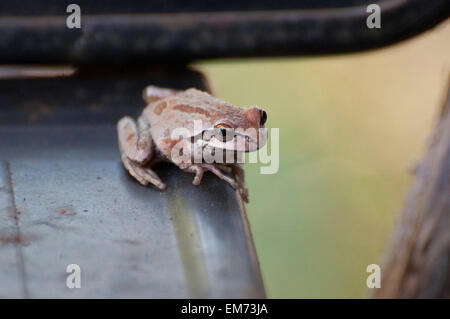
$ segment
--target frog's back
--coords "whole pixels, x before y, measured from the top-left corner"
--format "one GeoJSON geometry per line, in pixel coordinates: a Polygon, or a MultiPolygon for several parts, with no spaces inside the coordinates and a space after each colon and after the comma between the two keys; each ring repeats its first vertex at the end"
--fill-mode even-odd
{"type": "Polygon", "coordinates": [[[170,138],[172,130],[179,128],[189,129],[190,135],[198,134],[200,130],[208,129],[214,126],[214,123],[224,118],[238,118],[243,116],[241,109],[212,96],[210,94],[194,89],[188,89],[149,104],[145,109],[143,114],[150,125],[154,140],[170,138]],[[197,121],[195,127],[194,126],[194,121],[197,121]]]}

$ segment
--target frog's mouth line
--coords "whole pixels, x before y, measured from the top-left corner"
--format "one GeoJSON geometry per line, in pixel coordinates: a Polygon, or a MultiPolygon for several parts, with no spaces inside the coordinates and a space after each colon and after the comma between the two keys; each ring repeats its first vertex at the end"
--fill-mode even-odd
{"type": "Polygon", "coordinates": [[[267,130],[264,128],[263,130],[259,129],[256,138],[249,135],[247,135],[235,130],[233,133],[234,134],[233,138],[227,141],[223,141],[216,137],[212,130],[205,130],[195,135],[188,137],[192,144],[196,144],[203,147],[208,146],[218,149],[227,150],[225,151],[246,152],[244,153],[256,151],[263,147],[267,141],[267,130]]]}
{"type": "Polygon", "coordinates": [[[221,149],[225,151],[246,152],[251,152],[256,151],[263,147],[266,143],[267,140],[258,138],[257,140],[249,136],[241,135],[243,136],[236,136],[230,140],[225,142],[221,141],[214,137],[208,140],[203,139],[193,140],[197,145],[204,147],[209,146],[216,149],[221,149]],[[262,140],[264,143],[258,143],[258,140],[262,140]]]}

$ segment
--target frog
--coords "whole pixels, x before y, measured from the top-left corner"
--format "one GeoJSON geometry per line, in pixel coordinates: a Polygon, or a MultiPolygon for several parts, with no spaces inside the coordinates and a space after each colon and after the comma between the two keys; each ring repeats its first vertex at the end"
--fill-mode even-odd
{"type": "Polygon", "coordinates": [[[143,98],[146,104],[141,114],[136,120],[129,116],[122,117],[117,124],[118,145],[123,165],[130,175],[144,186],[153,185],[161,190],[166,190],[167,186],[153,169],[158,162],[171,162],[183,171],[195,174],[192,184],[196,186],[200,184],[205,172],[209,171],[226,182],[239,194],[243,201],[248,203],[248,190],[245,184],[245,174],[241,164],[243,153],[256,151],[265,145],[267,140],[267,130],[265,126],[267,119],[267,112],[258,106],[251,106],[244,108],[238,107],[222,100],[205,91],[194,88],[179,90],[149,85],[143,91],[143,98]],[[216,161],[194,160],[194,154],[202,154],[206,151],[221,155],[215,157],[216,161]]]}

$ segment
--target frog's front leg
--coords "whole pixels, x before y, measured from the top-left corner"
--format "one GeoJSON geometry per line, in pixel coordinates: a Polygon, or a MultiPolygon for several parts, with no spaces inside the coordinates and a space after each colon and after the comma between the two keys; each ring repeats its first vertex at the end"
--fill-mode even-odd
{"type": "Polygon", "coordinates": [[[231,165],[219,164],[215,164],[213,168],[219,169],[221,174],[220,175],[213,171],[216,175],[225,180],[231,184],[232,187],[238,191],[240,195],[244,202],[248,203],[248,190],[245,186],[245,175],[244,171],[239,163],[232,163],[231,165]],[[225,175],[225,174],[233,173],[232,174],[234,178],[234,183],[230,183],[232,179],[225,175]]]}
{"type": "Polygon", "coordinates": [[[193,181],[192,184],[198,186],[201,182],[205,171],[206,170],[198,165],[194,164],[186,168],[185,171],[195,173],[195,176],[193,181]]]}
{"type": "Polygon", "coordinates": [[[150,183],[163,190],[166,189],[166,186],[155,172],[150,168],[144,166],[150,162],[153,156],[153,141],[147,124],[141,116],[138,120],[138,125],[131,117],[125,116],[117,123],[118,139],[119,147],[121,154],[121,158],[125,167],[132,176],[143,185],[147,185],[150,183]]]}
{"type": "Polygon", "coordinates": [[[215,163],[215,166],[220,169],[223,173],[227,174],[231,174],[232,172],[232,167],[227,165],[228,164],[215,163]]]}
{"type": "Polygon", "coordinates": [[[238,185],[233,179],[227,176],[218,168],[215,165],[203,163],[198,163],[200,164],[193,164],[186,167],[178,165],[185,171],[195,173],[195,176],[193,181],[192,184],[196,186],[200,184],[203,177],[205,171],[210,171],[216,175],[220,178],[228,182],[232,187],[236,189],[238,185]]]}
{"type": "Polygon", "coordinates": [[[229,183],[234,189],[239,191],[242,199],[246,202],[248,202],[248,192],[245,186],[244,181],[244,172],[242,168],[237,164],[233,164],[231,167],[229,166],[217,164],[200,163],[191,165],[183,169],[189,172],[196,173],[193,182],[194,186],[200,184],[205,171],[210,171],[223,180],[229,183]],[[231,170],[235,178],[234,179],[224,174],[231,170]]]}
{"type": "Polygon", "coordinates": [[[239,187],[238,183],[232,178],[226,175],[218,168],[215,165],[206,163],[197,164],[200,166],[200,167],[213,173],[220,178],[225,181],[229,183],[234,189],[238,189],[239,187]]]}

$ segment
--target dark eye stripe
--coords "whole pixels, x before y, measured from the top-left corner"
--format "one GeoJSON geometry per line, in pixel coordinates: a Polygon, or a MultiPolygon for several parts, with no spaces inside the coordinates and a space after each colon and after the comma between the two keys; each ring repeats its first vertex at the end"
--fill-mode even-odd
{"type": "Polygon", "coordinates": [[[261,126],[264,125],[267,120],[267,114],[264,110],[260,110],[260,124],[261,126]]]}

